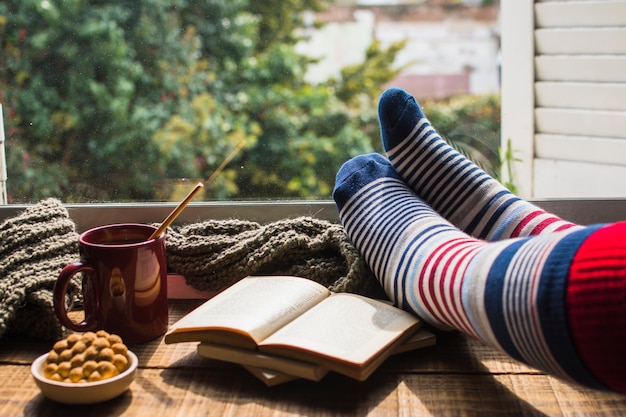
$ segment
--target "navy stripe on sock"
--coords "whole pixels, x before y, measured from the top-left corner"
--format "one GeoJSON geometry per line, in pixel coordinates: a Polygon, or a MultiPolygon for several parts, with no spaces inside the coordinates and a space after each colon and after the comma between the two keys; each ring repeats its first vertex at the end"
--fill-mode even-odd
{"type": "MultiPolygon", "coordinates": [[[[409,150],[405,155],[411,155],[420,154],[413,148],[419,148],[424,146],[428,146],[438,140],[438,137],[435,137],[429,141],[426,145],[422,142],[428,135],[424,135],[424,137],[420,137],[425,129],[432,129],[429,123],[424,123],[411,137],[404,140],[406,137],[398,138],[401,142],[397,143],[394,141],[387,142],[385,138],[383,138],[383,142],[386,152],[390,152],[393,148],[393,155],[403,155],[408,148],[409,150]],[[396,147],[402,145],[398,148],[396,147]]],[[[389,137],[393,139],[398,133],[391,132],[388,134],[383,133],[385,137],[389,137]]],[[[393,159],[400,161],[398,157],[393,159]]]]}
{"type": "MultiPolygon", "coordinates": [[[[471,178],[470,181],[471,187],[462,187],[459,189],[460,193],[455,193],[452,197],[450,202],[439,210],[443,217],[448,218],[457,213],[459,209],[465,202],[467,196],[473,194],[481,187],[484,182],[488,181],[490,177],[486,176],[483,172],[477,169],[474,172],[478,171],[478,174],[471,178]]],[[[471,234],[471,231],[465,230],[466,233],[471,234]]]]}
{"type": "Polygon", "coordinates": [[[440,152],[441,148],[446,148],[444,143],[440,143],[433,147],[429,147],[427,153],[419,155],[419,163],[412,162],[414,165],[411,170],[407,175],[403,175],[403,178],[407,179],[411,179],[411,183],[409,185],[419,192],[420,184],[430,182],[432,178],[424,176],[432,169],[434,165],[441,162],[441,158],[450,151],[448,149],[444,149],[444,151],[440,152]],[[412,178],[417,174],[419,178],[412,178]]]}
{"type": "MultiPolygon", "coordinates": [[[[432,160],[432,163],[436,162],[437,158],[433,158],[433,155],[437,153],[438,149],[446,144],[436,143],[439,141],[438,137],[433,137],[427,144],[419,146],[429,150],[426,154],[423,153],[423,149],[418,153],[416,149],[412,149],[408,157],[402,161],[398,160],[397,167],[401,164],[408,164],[404,170],[402,177],[406,179],[410,179],[414,177],[418,171],[425,172],[422,169],[423,160],[432,160]],[[431,147],[434,142],[435,146],[431,147]]],[[[417,189],[420,178],[411,182],[410,186],[417,189]]],[[[417,145],[416,141],[412,142],[417,145]]]]}
{"type": "Polygon", "coordinates": [[[456,160],[458,155],[454,151],[452,148],[448,148],[431,161],[425,168],[422,173],[422,177],[416,181],[415,189],[421,197],[430,200],[432,200],[434,190],[438,189],[438,187],[446,186],[446,183],[442,181],[447,176],[450,171],[454,171],[458,164],[463,161],[456,160]],[[430,176],[426,174],[430,172],[430,176]]]}
{"type": "Polygon", "coordinates": [[[493,226],[495,222],[506,208],[516,200],[514,199],[509,199],[502,204],[498,208],[489,219],[485,226],[481,231],[477,232],[475,230],[479,223],[484,219],[489,208],[502,196],[510,193],[509,191],[503,190],[492,197],[480,210],[469,225],[465,229],[467,233],[473,234],[479,238],[484,239],[493,226]]]}
{"type": "MultiPolygon", "coordinates": [[[[415,270],[411,267],[416,264],[416,259],[420,258],[431,251],[432,240],[435,236],[450,230],[448,225],[442,223],[430,226],[423,229],[419,235],[415,236],[413,240],[406,246],[401,256],[396,273],[393,291],[396,300],[401,301],[401,308],[408,311],[414,311],[414,307],[408,302],[408,298],[416,295],[411,291],[416,291],[418,286],[413,282],[407,283],[415,279],[415,270]],[[407,284],[411,289],[407,292],[407,284]],[[428,238],[423,238],[428,235],[428,238]]],[[[427,209],[422,209],[429,217],[432,213],[427,209]]],[[[413,299],[413,304],[419,308],[418,303],[413,299]]],[[[429,317],[432,314],[427,313],[429,317]]]]}
{"type": "MultiPolygon", "coordinates": [[[[449,209],[450,204],[458,202],[459,194],[466,191],[466,187],[461,187],[461,184],[467,180],[472,175],[480,169],[476,166],[474,166],[458,177],[453,172],[453,178],[456,178],[453,183],[446,186],[450,191],[448,194],[441,192],[437,194],[437,197],[432,199],[432,203],[433,207],[438,207],[443,204],[444,201],[449,198],[450,202],[439,210],[438,211],[443,214],[449,209]]],[[[479,175],[470,179],[469,182],[475,180],[479,175]]],[[[461,170],[465,168],[465,166],[461,166],[461,170]]]]}
{"type": "Polygon", "coordinates": [[[567,320],[566,301],[567,285],[572,259],[586,238],[602,226],[598,225],[588,227],[565,236],[555,247],[551,252],[542,271],[538,296],[542,301],[538,302],[539,314],[541,324],[546,341],[557,362],[576,380],[587,386],[594,387],[600,389],[607,389],[591,373],[584,364],[577,353],[567,320]]]}
{"type": "Polygon", "coordinates": [[[510,245],[501,252],[495,260],[489,271],[485,286],[485,310],[494,334],[500,345],[506,352],[514,358],[520,361],[526,362],[517,349],[509,334],[509,330],[506,325],[503,299],[506,273],[513,257],[525,242],[523,239],[510,245]]]}
{"type": "MultiPolygon", "coordinates": [[[[375,222],[379,230],[383,230],[384,232],[367,238],[362,248],[362,252],[368,254],[368,263],[370,266],[379,265],[374,272],[378,276],[386,276],[384,272],[391,257],[390,254],[391,250],[397,243],[402,231],[408,227],[411,221],[411,217],[417,214],[419,211],[410,205],[409,195],[404,194],[404,198],[399,199],[393,195],[385,196],[393,201],[393,208],[389,208],[389,211],[385,211],[385,215],[375,222]]],[[[402,191],[399,193],[402,198],[402,191]]]]}
{"type": "Polygon", "coordinates": [[[434,175],[425,179],[420,195],[422,195],[425,199],[434,203],[438,197],[445,195],[445,191],[450,189],[455,190],[454,185],[451,180],[452,179],[455,183],[459,183],[470,173],[460,174],[463,170],[467,168],[469,162],[467,159],[459,158],[459,154],[455,153],[444,160],[442,166],[437,172],[436,175],[434,175]]]}
{"type": "MultiPolygon", "coordinates": [[[[538,285],[537,305],[542,334],[552,356],[557,363],[573,379],[584,385],[601,389],[607,389],[589,371],[578,355],[568,325],[565,301],[567,284],[571,262],[576,252],[582,243],[598,227],[589,227],[563,237],[550,252],[543,267],[538,285]]],[[[490,269],[485,287],[485,310],[494,334],[500,346],[512,357],[524,363],[529,363],[518,350],[510,335],[505,318],[505,295],[504,291],[506,271],[515,255],[530,237],[518,240],[504,249],[496,259],[490,269]]],[[[526,288],[519,291],[528,291],[526,288]]]]}

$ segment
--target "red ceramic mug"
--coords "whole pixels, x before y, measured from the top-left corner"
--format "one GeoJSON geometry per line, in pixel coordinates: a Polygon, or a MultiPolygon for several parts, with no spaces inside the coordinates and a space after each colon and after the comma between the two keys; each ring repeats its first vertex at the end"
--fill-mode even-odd
{"type": "Polygon", "coordinates": [[[94,228],[84,232],[79,236],[80,261],[66,266],[60,273],[54,289],[54,306],[56,315],[63,325],[72,330],[82,332],[99,329],[120,335],[126,343],[131,344],[151,340],[163,335],[168,327],[167,276],[164,234],[155,239],[147,240],[157,228],[143,224],[114,224],[94,228]],[[82,289],[84,308],[84,321],[75,323],[67,315],[66,296],[70,282],[74,275],[83,272],[82,289]]]}

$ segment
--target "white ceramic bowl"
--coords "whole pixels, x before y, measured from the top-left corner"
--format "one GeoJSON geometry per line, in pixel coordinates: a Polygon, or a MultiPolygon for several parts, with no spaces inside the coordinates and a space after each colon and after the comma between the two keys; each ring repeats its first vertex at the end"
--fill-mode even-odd
{"type": "Polygon", "coordinates": [[[50,399],[61,403],[70,404],[89,404],[101,402],[117,397],[127,390],[135,377],[138,361],[136,355],[128,350],[129,367],[125,371],[114,377],[100,381],[83,383],[67,383],[54,381],[45,377],[43,373],[47,353],[37,358],[32,364],[31,371],[36,383],[44,395],[50,399]]]}

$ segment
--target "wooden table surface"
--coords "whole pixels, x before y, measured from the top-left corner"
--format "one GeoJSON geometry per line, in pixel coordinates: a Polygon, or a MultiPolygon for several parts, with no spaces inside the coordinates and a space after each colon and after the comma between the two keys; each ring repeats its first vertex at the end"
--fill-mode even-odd
{"type": "MultiPolygon", "coordinates": [[[[51,344],[7,337],[0,340],[0,416],[131,416],[152,417],[175,416],[283,416],[292,415],[315,416],[423,416],[584,416],[626,416],[626,396],[589,390],[567,384],[516,362],[476,341],[457,333],[439,333],[436,346],[391,357],[366,382],[359,382],[331,373],[318,383],[300,380],[273,387],[267,387],[241,367],[198,357],[193,344],[166,345],[160,340],[129,347],[139,356],[140,369],[130,389],[118,398],[97,405],[69,406],[50,401],[40,393],[30,373],[30,362],[51,348],[51,344]]],[[[169,321],[173,322],[201,302],[190,300],[171,300],[169,321]]]]}

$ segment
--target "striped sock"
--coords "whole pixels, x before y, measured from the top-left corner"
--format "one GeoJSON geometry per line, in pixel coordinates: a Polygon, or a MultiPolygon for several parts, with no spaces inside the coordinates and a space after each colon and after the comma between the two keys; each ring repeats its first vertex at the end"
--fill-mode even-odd
{"type": "Polygon", "coordinates": [[[470,235],[491,241],[513,237],[527,236],[566,229],[575,225],[559,218],[516,196],[472,162],[449,146],[437,133],[427,120],[414,98],[402,90],[395,88],[384,92],[379,101],[379,115],[382,133],[383,145],[392,164],[403,179],[417,195],[443,216],[470,235]]]}
{"type": "Polygon", "coordinates": [[[626,356],[622,352],[626,334],[626,222],[611,225],[574,228],[538,236],[488,242],[470,237],[452,225],[416,196],[385,158],[376,153],[357,157],[345,163],[338,173],[333,195],[345,230],[395,304],[439,328],[459,330],[503,351],[515,358],[555,376],[591,387],[626,392],[626,356]]]}

